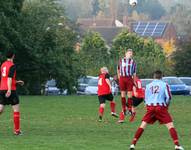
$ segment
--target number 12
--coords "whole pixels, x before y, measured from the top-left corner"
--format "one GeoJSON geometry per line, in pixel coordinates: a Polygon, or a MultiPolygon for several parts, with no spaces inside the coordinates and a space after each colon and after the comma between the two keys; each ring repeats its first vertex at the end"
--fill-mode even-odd
{"type": "Polygon", "coordinates": [[[153,86],[150,88],[152,93],[153,94],[159,93],[159,86],[153,86]]]}

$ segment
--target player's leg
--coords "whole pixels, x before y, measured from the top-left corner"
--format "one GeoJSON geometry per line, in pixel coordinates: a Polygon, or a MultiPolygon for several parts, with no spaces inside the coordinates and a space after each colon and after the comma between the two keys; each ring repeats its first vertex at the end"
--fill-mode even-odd
{"type": "Polygon", "coordinates": [[[13,114],[14,126],[14,134],[16,135],[20,135],[21,134],[20,125],[20,113],[19,104],[15,104],[17,105],[12,105],[13,110],[13,114]]]}
{"type": "Polygon", "coordinates": [[[122,112],[120,112],[120,114],[119,121],[117,122],[122,123],[124,122],[127,109],[126,106],[126,91],[121,91],[121,100],[122,108],[122,112]]]}
{"type": "Polygon", "coordinates": [[[103,96],[98,96],[100,105],[99,106],[99,121],[101,122],[104,114],[105,104],[105,97],[103,96]]]}
{"type": "Polygon", "coordinates": [[[2,114],[4,109],[4,105],[0,104],[0,116],[2,114]]]}
{"type": "Polygon", "coordinates": [[[132,105],[132,114],[129,120],[131,122],[133,122],[135,120],[136,112],[136,107],[143,102],[143,98],[140,98],[132,97],[133,104],[132,105]]]}
{"type": "Polygon", "coordinates": [[[115,109],[116,108],[116,104],[114,100],[114,98],[112,94],[108,94],[107,96],[107,100],[110,101],[110,105],[111,115],[117,118],[118,118],[118,116],[115,109]]]}
{"type": "Polygon", "coordinates": [[[143,133],[145,128],[146,128],[147,124],[146,122],[142,121],[141,125],[140,126],[137,130],[132,141],[130,148],[130,150],[134,150],[135,148],[135,146],[137,142],[143,133]]]}
{"type": "Polygon", "coordinates": [[[5,101],[5,92],[4,94],[1,90],[0,92],[0,114],[2,114],[4,109],[5,101]]]}
{"type": "Polygon", "coordinates": [[[16,92],[17,91],[12,91],[11,95],[9,99],[10,99],[10,102],[12,106],[13,112],[14,127],[14,134],[17,135],[21,135],[20,124],[20,111],[19,98],[16,92]]]}
{"type": "Polygon", "coordinates": [[[133,105],[132,92],[133,91],[129,91],[128,94],[128,105],[127,103],[129,112],[131,115],[131,117],[129,119],[130,122],[133,122],[135,118],[136,114],[136,110],[134,106],[133,105]]]}
{"type": "Polygon", "coordinates": [[[133,105],[132,94],[134,83],[132,78],[130,76],[128,79],[127,89],[128,93],[127,92],[128,97],[127,106],[130,113],[134,113],[135,112],[134,108],[132,108],[133,105]]]}
{"type": "Polygon", "coordinates": [[[173,141],[175,145],[175,150],[184,150],[183,147],[180,146],[179,143],[178,135],[173,123],[174,122],[170,122],[170,123],[165,124],[169,131],[169,135],[170,134],[173,141]]]}

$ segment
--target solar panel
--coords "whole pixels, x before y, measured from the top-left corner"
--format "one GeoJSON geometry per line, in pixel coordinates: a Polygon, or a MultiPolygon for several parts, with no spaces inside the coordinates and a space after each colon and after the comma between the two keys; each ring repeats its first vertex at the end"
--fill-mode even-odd
{"type": "Polygon", "coordinates": [[[136,22],[132,24],[133,30],[133,31],[137,33],[138,35],[143,36],[149,37],[149,36],[153,37],[151,36],[156,37],[160,37],[162,36],[167,25],[167,23],[157,22],[136,22]]]}

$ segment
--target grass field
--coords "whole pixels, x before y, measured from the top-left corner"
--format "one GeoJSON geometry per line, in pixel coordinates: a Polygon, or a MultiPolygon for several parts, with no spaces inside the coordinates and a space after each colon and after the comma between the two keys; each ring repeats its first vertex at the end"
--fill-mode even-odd
{"type": "MultiPolygon", "coordinates": [[[[144,106],[140,105],[137,111],[137,117],[135,123],[128,123],[128,117],[124,124],[116,124],[117,120],[111,117],[109,111],[109,105],[107,105],[105,113],[104,121],[100,123],[97,120],[98,101],[96,96],[56,96],[58,97],[51,96],[49,97],[26,96],[20,97],[21,103],[21,123],[24,134],[23,136],[15,137],[12,133],[12,111],[9,105],[7,106],[4,113],[0,117],[0,150],[127,150],[141,119],[144,112],[144,106]]],[[[170,111],[175,121],[175,125],[179,134],[181,144],[184,146],[185,150],[191,150],[191,97],[178,96],[174,97],[170,109],[170,111]]],[[[137,150],[170,150],[174,149],[173,144],[166,128],[157,123],[153,126],[149,126],[144,133],[137,145],[137,150]]],[[[116,98],[117,104],[117,111],[120,112],[120,103],[119,98],[116,98]]]]}

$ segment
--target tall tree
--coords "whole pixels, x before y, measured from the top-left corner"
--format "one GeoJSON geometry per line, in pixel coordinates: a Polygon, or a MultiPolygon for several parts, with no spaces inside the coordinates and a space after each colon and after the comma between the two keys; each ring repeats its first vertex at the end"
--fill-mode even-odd
{"type": "Polygon", "coordinates": [[[174,54],[173,58],[174,64],[174,70],[176,74],[176,75],[181,76],[191,76],[191,58],[190,60],[191,56],[191,45],[189,40],[188,42],[184,42],[180,43],[178,49],[174,54]]]}
{"type": "Polygon", "coordinates": [[[99,33],[95,32],[88,32],[85,36],[82,42],[81,53],[80,51],[81,56],[81,60],[82,60],[84,64],[84,68],[86,75],[97,75],[99,72],[99,68],[103,66],[105,66],[109,67],[110,63],[109,64],[110,55],[106,46],[106,44],[102,37],[101,37],[99,33]]]}
{"type": "Polygon", "coordinates": [[[1,28],[0,32],[3,40],[0,41],[0,45],[3,53],[8,49],[12,49],[16,51],[16,61],[18,73],[18,77],[24,79],[26,83],[25,88],[26,92],[30,94],[36,94],[40,92],[41,87],[48,79],[53,78],[57,80],[58,86],[62,88],[71,90],[75,84],[75,82],[79,74],[79,68],[76,72],[75,68],[77,59],[76,54],[74,50],[74,46],[76,42],[76,34],[70,23],[66,17],[64,17],[64,12],[62,8],[53,0],[35,0],[31,1],[27,1],[20,6],[23,5],[22,9],[18,9],[12,6],[13,7],[7,7],[8,11],[12,11],[16,14],[9,18],[9,15],[5,15],[0,19],[4,19],[1,23],[1,28]]]}
{"type": "Polygon", "coordinates": [[[93,0],[92,3],[92,15],[96,17],[100,10],[101,10],[99,0],[93,0]]]}

